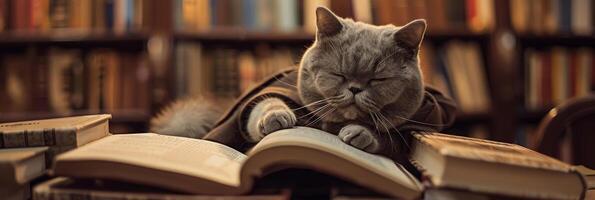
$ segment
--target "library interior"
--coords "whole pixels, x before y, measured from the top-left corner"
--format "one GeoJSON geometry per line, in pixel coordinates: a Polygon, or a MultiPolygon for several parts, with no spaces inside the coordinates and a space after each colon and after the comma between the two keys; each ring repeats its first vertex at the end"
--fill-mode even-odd
{"type": "MultiPolygon", "coordinates": [[[[437,199],[595,199],[595,159],[595,1],[591,0],[0,0],[0,199],[241,199],[356,199],[360,198],[437,199]],[[420,73],[424,104],[448,120],[426,121],[412,114],[392,120],[359,107],[357,93],[366,93],[373,81],[384,81],[393,77],[370,78],[364,88],[346,89],[354,97],[353,113],[363,112],[369,125],[353,136],[343,132],[354,126],[342,124],[335,133],[326,124],[335,111],[319,112],[335,105],[326,94],[310,94],[330,102],[321,107],[298,91],[328,87],[328,82],[319,83],[321,69],[305,69],[306,53],[342,59],[339,65],[346,65],[349,45],[383,40],[377,51],[392,43],[399,60],[411,61],[420,73]],[[399,156],[388,158],[375,150],[384,136],[375,136],[374,125],[377,132],[398,141],[399,156]],[[273,131],[267,132],[266,111],[280,106],[289,110],[294,118],[285,118],[276,112],[273,131]],[[279,96],[284,91],[266,90],[276,84],[286,85],[294,94],[279,96]],[[279,100],[282,104],[259,107],[269,97],[279,100]],[[354,36],[358,41],[342,42],[337,48],[332,41],[354,36]],[[384,34],[367,35],[363,37],[363,33],[387,30],[384,34]],[[317,81],[305,83],[309,72],[317,81]],[[206,119],[205,115],[217,115],[217,119],[206,119]],[[167,133],[173,129],[187,133],[167,133]],[[336,139],[340,145],[328,145],[336,139]],[[334,136],[326,141],[324,134],[334,136]],[[386,40],[388,32],[394,40],[386,40]],[[402,124],[418,124],[412,128],[402,124]]],[[[420,105],[377,104],[380,97],[371,96],[373,107],[386,114],[420,105]]],[[[348,110],[342,120],[351,122],[359,120],[348,110]]],[[[349,77],[331,72],[333,76],[349,81],[349,77]]],[[[380,66],[385,60],[371,62],[380,66]]]]}

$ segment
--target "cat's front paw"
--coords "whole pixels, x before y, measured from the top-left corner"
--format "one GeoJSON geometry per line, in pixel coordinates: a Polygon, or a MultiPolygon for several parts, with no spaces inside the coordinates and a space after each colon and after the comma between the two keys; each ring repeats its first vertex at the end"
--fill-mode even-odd
{"type": "Polygon", "coordinates": [[[375,153],[379,151],[379,143],[378,138],[374,136],[372,131],[365,127],[360,125],[353,124],[345,126],[341,129],[338,135],[341,140],[350,145],[370,153],[375,153]]]}
{"type": "Polygon", "coordinates": [[[269,110],[259,119],[258,124],[259,130],[262,135],[267,135],[273,132],[278,130],[291,128],[295,126],[297,122],[296,116],[289,108],[285,107],[280,107],[282,108],[269,110]]]}

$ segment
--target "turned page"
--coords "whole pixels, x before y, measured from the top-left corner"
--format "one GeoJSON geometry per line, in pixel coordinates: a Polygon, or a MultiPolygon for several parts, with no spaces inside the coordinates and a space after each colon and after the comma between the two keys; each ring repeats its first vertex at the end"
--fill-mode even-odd
{"type": "Polygon", "coordinates": [[[268,135],[257,144],[248,154],[249,156],[267,148],[283,146],[298,146],[315,149],[336,155],[352,162],[378,174],[388,178],[395,182],[400,183],[414,189],[421,189],[422,187],[417,180],[413,177],[401,166],[396,164],[391,160],[387,158],[362,151],[344,143],[336,136],[320,130],[306,127],[296,127],[296,128],[281,130],[268,135]]]}
{"type": "MultiPolygon", "coordinates": [[[[236,187],[240,185],[239,176],[241,166],[246,158],[245,155],[227,146],[210,141],[195,139],[162,135],[151,133],[145,133],[141,134],[128,134],[114,135],[91,143],[74,150],[61,155],[57,158],[58,162],[62,160],[100,160],[124,163],[149,168],[188,175],[202,178],[227,185],[236,187]]],[[[139,174],[135,176],[150,176],[150,174],[139,174]]]]}

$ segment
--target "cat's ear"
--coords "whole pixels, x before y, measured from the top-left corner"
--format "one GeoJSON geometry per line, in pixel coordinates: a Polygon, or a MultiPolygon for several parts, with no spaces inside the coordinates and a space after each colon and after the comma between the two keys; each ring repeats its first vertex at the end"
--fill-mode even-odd
{"type": "Polygon", "coordinates": [[[424,36],[427,27],[425,19],[417,19],[403,26],[394,34],[394,38],[398,46],[399,45],[403,45],[409,48],[419,48],[424,36]]]}
{"type": "Polygon", "coordinates": [[[324,7],[317,7],[316,12],[316,16],[317,34],[321,36],[331,36],[335,35],[341,31],[343,27],[343,26],[337,16],[328,9],[324,7]]]}

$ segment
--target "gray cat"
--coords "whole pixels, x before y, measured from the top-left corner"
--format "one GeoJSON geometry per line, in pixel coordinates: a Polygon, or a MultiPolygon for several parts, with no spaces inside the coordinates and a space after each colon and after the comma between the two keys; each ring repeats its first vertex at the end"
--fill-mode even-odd
{"type": "MultiPolygon", "coordinates": [[[[431,130],[439,130],[445,125],[451,122],[454,107],[450,100],[442,97],[440,93],[433,90],[427,91],[423,84],[418,59],[418,51],[426,29],[426,20],[415,20],[401,27],[390,25],[376,26],[338,17],[326,8],[319,7],[316,11],[317,21],[316,41],[303,55],[297,74],[296,86],[299,108],[289,105],[287,100],[281,98],[269,97],[261,99],[252,106],[245,123],[237,126],[243,127],[247,133],[244,137],[247,142],[254,143],[259,141],[268,134],[281,129],[291,128],[297,125],[315,126],[339,136],[344,142],[367,152],[376,153],[395,147],[395,137],[405,141],[398,128],[409,122],[416,122],[427,126],[431,130]],[[298,110],[306,110],[306,114],[296,114],[298,110]]],[[[153,130],[160,133],[177,135],[182,134],[183,129],[170,126],[172,120],[157,117],[154,121],[153,130]]],[[[178,115],[191,117],[196,110],[174,110],[178,115]]],[[[195,115],[187,121],[215,123],[195,115]]],[[[424,129],[422,125],[413,129],[424,129]]]]}
{"type": "MultiPolygon", "coordinates": [[[[423,96],[423,85],[418,60],[418,50],[426,28],[425,20],[416,20],[400,28],[392,25],[376,26],[337,17],[328,9],[320,8],[317,11],[317,30],[316,41],[305,53],[300,63],[299,76],[297,84],[300,98],[310,111],[315,113],[323,123],[323,129],[333,132],[331,124],[342,125],[337,135],[345,142],[362,150],[374,153],[380,150],[379,134],[389,134],[396,127],[405,122],[405,118],[411,117],[420,106],[423,96]]],[[[297,118],[293,111],[281,100],[272,98],[258,104],[249,116],[248,131],[253,140],[257,141],[266,135],[280,129],[290,128],[296,125],[297,118]]]]}

